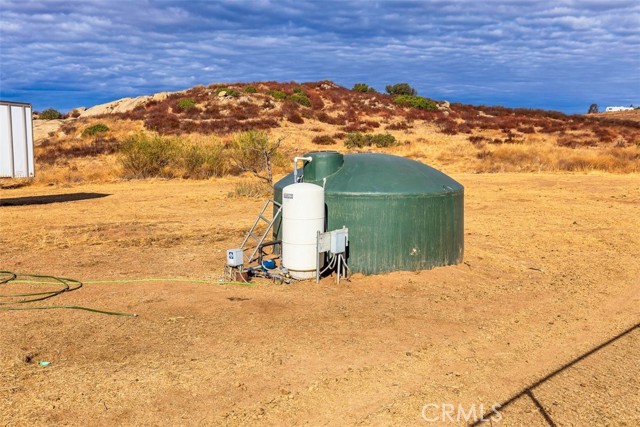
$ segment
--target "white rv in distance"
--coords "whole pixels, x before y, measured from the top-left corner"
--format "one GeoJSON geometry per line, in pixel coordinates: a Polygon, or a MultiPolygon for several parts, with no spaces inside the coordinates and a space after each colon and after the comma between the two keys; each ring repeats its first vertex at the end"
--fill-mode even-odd
{"type": "Polygon", "coordinates": [[[613,106],[608,106],[610,107],[606,107],[605,112],[611,112],[630,111],[635,109],[633,107],[613,106]]]}

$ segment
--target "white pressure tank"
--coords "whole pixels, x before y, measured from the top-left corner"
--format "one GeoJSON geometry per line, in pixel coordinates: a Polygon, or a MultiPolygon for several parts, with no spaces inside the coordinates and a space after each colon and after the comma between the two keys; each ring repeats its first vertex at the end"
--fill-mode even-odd
{"type": "MultiPolygon", "coordinates": [[[[318,231],[324,232],[325,216],[324,189],[317,185],[309,183],[295,183],[284,187],[282,201],[282,266],[288,269],[291,276],[296,279],[306,279],[315,278],[317,258],[316,242],[318,231]]],[[[325,258],[320,257],[320,266],[325,258]]]]}

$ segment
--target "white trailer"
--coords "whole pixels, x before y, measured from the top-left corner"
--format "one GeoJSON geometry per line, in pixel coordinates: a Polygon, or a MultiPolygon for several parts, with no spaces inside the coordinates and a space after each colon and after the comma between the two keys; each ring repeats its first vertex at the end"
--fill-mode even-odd
{"type": "Polygon", "coordinates": [[[608,106],[610,107],[606,107],[605,112],[611,112],[630,111],[635,109],[633,107],[615,106],[608,106]]]}
{"type": "Polygon", "coordinates": [[[25,103],[6,101],[0,101],[0,178],[31,178],[35,176],[34,163],[34,146],[33,133],[32,110],[31,104],[25,103]]]}

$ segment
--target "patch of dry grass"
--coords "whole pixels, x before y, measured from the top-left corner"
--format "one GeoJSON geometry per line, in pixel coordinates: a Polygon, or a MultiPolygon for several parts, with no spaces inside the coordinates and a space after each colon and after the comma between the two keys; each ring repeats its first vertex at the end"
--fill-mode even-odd
{"type": "Polygon", "coordinates": [[[263,181],[241,181],[236,184],[233,191],[228,193],[228,197],[232,198],[243,197],[254,198],[258,197],[262,198],[271,196],[273,192],[272,186],[263,181]]]}
{"type": "Polygon", "coordinates": [[[539,146],[525,145],[510,145],[504,144],[491,149],[484,149],[478,152],[478,157],[481,161],[476,166],[476,172],[529,172],[554,171],[587,172],[593,170],[617,173],[631,173],[640,172],[640,147],[614,147],[601,149],[575,148],[560,147],[549,144],[539,146]]]}

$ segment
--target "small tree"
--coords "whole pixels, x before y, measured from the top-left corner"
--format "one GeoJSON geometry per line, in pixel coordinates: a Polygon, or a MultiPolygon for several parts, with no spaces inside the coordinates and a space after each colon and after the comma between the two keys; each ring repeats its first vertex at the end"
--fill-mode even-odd
{"type": "Polygon", "coordinates": [[[597,104],[593,103],[595,104],[591,104],[588,111],[588,114],[598,113],[599,112],[599,108],[597,104]]]}
{"type": "Polygon", "coordinates": [[[248,172],[270,184],[273,182],[272,170],[273,162],[280,157],[279,149],[284,139],[282,138],[272,142],[266,132],[262,131],[247,131],[239,134],[233,139],[230,156],[231,160],[241,171],[248,172]]]}
{"type": "Polygon", "coordinates": [[[376,92],[375,88],[369,86],[365,83],[356,83],[351,90],[363,93],[376,93],[376,92]]]}
{"type": "Polygon", "coordinates": [[[60,119],[62,118],[62,114],[58,111],[52,108],[49,108],[40,113],[39,118],[45,120],[49,120],[60,119]]]}
{"type": "Polygon", "coordinates": [[[404,95],[415,96],[417,95],[417,91],[407,83],[399,83],[392,85],[387,85],[385,88],[388,94],[393,95],[404,95]]]}

